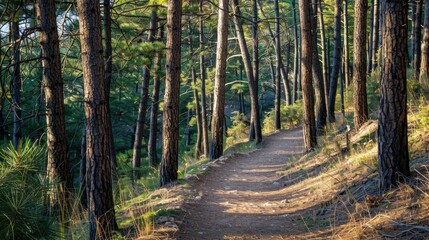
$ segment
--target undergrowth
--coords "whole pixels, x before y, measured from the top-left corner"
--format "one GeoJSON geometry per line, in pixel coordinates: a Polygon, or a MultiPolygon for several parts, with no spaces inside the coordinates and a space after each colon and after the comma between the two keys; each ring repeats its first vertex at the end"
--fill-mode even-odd
{"type": "Polygon", "coordinates": [[[325,136],[319,137],[319,147],[312,153],[288,163],[283,170],[278,172],[279,176],[283,176],[287,183],[286,187],[305,188],[312,194],[316,194],[310,202],[315,205],[313,214],[307,212],[300,216],[302,227],[308,229],[307,233],[299,234],[300,238],[313,238],[320,237],[344,239],[425,239],[429,234],[429,140],[429,131],[428,127],[429,119],[429,101],[427,97],[428,90],[412,79],[407,80],[408,110],[408,136],[412,175],[408,178],[395,189],[383,194],[378,191],[377,163],[377,142],[378,88],[378,73],[374,72],[368,83],[368,96],[370,119],[359,131],[354,130],[350,131],[350,146],[346,152],[345,135],[338,133],[338,128],[345,124],[353,124],[352,94],[350,88],[346,96],[346,114],[345,119],[338,119],[337,123],[327,127],[325,136]]]}

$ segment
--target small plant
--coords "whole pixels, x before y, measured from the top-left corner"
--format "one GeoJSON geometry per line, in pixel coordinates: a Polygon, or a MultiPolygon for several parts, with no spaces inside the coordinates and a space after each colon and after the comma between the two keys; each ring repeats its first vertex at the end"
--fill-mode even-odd
{"type": "MultiPolygon", "coordinates": [[[[283,129],[287,129],[292,128],[296,126],[301,122],[302,118],[302,101],[298,101],[293,105],[291,105],[287,106],[286,104],[282,104],[280,111],[281,121],[281,128],[283,129]]],[[[268,112],[265,117],[263,123],[263,134],[268,134],[272,133],[276,131],[275,126],[275,113],[273,109],[272,111],[268,112]]]]}
{"type": "Polygon", "coordinates": [[[5,239],[55,239],[59,236],[59,232],[54,223],[55,219],[47,214],[47,210],[44,200],[49,189],[43,173],[44,154],[45,149],[36,143],[31,143],[28,139],[19,143],[17,150],[15,150],[12,144],[0,152],[0,213],[0,235],[5,239]]]}

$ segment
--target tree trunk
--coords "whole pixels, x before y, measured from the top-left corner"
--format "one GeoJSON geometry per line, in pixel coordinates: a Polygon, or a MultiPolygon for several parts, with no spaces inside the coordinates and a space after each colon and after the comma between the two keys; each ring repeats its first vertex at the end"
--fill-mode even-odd
{"type": "Polygon", "coordinates": [[[312,82],[313,77],[312,74],[313,46],[312,36],[311,17],[311,8],[309,8],[310,4],[310,0],[300,0],[299,3],[302,43],[301,71],[301,75],[303,95],[303,122],[304,142],[304,146],[306,151],[312,151],[316,147],[317,143],[315,122],[314,105],[314,92],[312,82]]]}
{"type": "Polygon", "coordinates": [[[406,93],[407,41],[407,5],[401,0],[383,1],[383,19],[382,36],[384,36],[382,44],[383,58],[381,58],[380,104],[378,119],[378,165],[380,180],[380,191],[388,191],[391,187],[396,185],[399,177],[410,175],[407,129],[407,97],[406,93]]]}
{"type": "Polygon", "coordinates": [[[371,58],[371,64],[372,62],[371,71],[368,72],[370,72],[376,69],[378,65],[377,58],[378,51],[379,47],[380,25],[380,0],[374,0],[374,7],[373,24],[372,41],[372,45],[371,43],[372,48],[371,53],[372,53],[371,58]]]}
{"type": "Polygon", "coordinates": [[[343,5],[344,11],[343,9],[344,25],[344,65],[345,63],[344,74],[346,87],[348,87],[350,82],[349,81],[350,77],[349,68],[349,54],[348,29],[348,15],[347,11],[348,5],[348,0],[343,0],[343,5]]]}
{"type": "MultiPolygon", "coordinates": [[[[141,166],[141,151],[142,147],[143,131],[146,118],[147,107],[147,103],[149,98],[149,88],[150,72],[151,64],[143,66],[143,75],[141,91],[141,98],[140,98],[138,114],[137,118],[135,136],[133,146],[133,169],[134,167],[133,176],[134,181],[138,180],[141,176],[140,175],[141,170],[139,169],[141,166]]],[[[152,43],[155,41],[155,34],[157,22],[157,17],[156,12],[157,11],[153,10],[151,16],[148,39],[149,42],[152,43]]]]}
{"type": "Polygon", "coordinates": [[[180,77],[181,71],[181,28],[182,6],[182,0],[168,0],[167,24],[166,61],[166,84],[164,98],[163,132],[163,154],[160,169],[160,185],[163,186],[177,180],[178,161],[179,123],[180,77]]]}
{"type": "Polygon", "coordinates": [[[368,106],[367,102],[366,81],[366,58],[367,35],[366,26],[367,16],[368,0],[355,0],[354,10],[355,8],[354,26],[353,63],[354,64],[353,69],[353,79],[354,119],[354,124],[356,129],[359,129],[368,119],[368,106]]]}
{"type": "MultiPolygon", "coordinates": [[[[42,81],[45,98],[47,134],[47,142],[48,162],[47,171],[50,184],[55,187],[55,192],[51,193],[50,199],[52,207],[58,207],[60,217],[66,217],[71,209],[71,200],[70,196],[73,189],[73,185],[68,162],[68,144],[67,144],[63,89],[63,80],[61,70],[61,64],[59,42],[56,20],[56,9],[55,0],[38,0],[38,15],[40,18],[40,42],[42,50],[42,57],[43,77],[42,81]]],[[[62,221],[67,219],[61,219],[62,221]]]]}
{"type": "Polygon", "coordinates": [[[340,64],[341,60],[341,0],[335,0],[334,26],[334,46],[333,61],[333,65],[330,78],[330,86],[329,97],[328,114],[329,122],[335,122],[335,101],[337,89],[339,71],[341,66],[340,64]]]}
{"type": "Polygon", "coordinates": [[[294,34],[294,74],[293,83],[292,100],[294,104],[298,98],[298,93],[297,93],[299,81],[298,79],[300,74],[299,71],[299,63],[300,65],[299,56],[299,38],[298,27],[296,5],[295,0],[291,0],[292,6],[293,22],[294,34]]]}
{"type": "Polygon", "coordinates": [[[12,79],[12,98],[13,120],[13,144],[16,150],[18,147],[18,145],[21,138],[22,118],[21,92],[21,80],[20,51],[20,43],[19,20],[19,12],[21,1],[18,1],[17,6],[16,6],[18,10],[13,13],[11,26],[12,54],[13,72],[12,79]]]}
{"type": "Polygon", "coordinates": [[[80,198],[80,202],[84,209],[88,210],[88,202],[87,189],[87,185],[86,178],[87,180],[86,163],[86,136],[85,129],[84,127],[81,142],[81,153],[80,172],[80,190],[79,194],[81,194],[80,198]]]}
{"type": "Polygon", "coordinates": [[[420,74],[421,54],[421,33],[422,5],[422,1],[424,0],[416,0],[416,17],[414,29],[414,35],[413,39],[414,43],[413,44],[415,47],[413,61],[413,65],[414,75],[416,79],[418,78],[420,74]]]}
{"type": "Polygon", "coordinates": [[[326,123],[327,116],[326,107],[324,86],[322,70],[320,65],[317,44],[317,30],[318,0],[312,0],[312,15],[311,19],[312,39],[312,72],[315,91],[316,103],[317,114],[316,121],[316,128],[319,135],[323,134],[326,123]]]}
{"type": "Polygon", "coordinates": [[[255,139],[256,143],[260,143],[262,141],[261,122],[260,124],[259,108],[257,86],[257,84],[253,75],[253,71],[249,53],[245,40],[243,28],[240,22],[241,11],[238,5],[238,0],[233,0],[233,9],[234,17],[233,17],[239,45],[243,62],[247,77],[250,95],[251,105],[251,121],[254,125],[255,135],[255,139]]]}
{"type": "MultiPolygon", "coordinates": [[[[193,91],[195,106],[195,112],[197,124],[197,137],[195,147],[195,159],[199,159],[201,155],[202,155],[204,150],[202,144],[202,125],[201,108],[199,100],[198,91],[196,85],[197,83],[196,70],[194,66],[192,66],[191,69],[191,75],[193,86],[194,84],[193,91]]],[[[189,34],[188,38],[189,40],[188,45],[189,43],[189,50],[190,56],[193,56],[194,54],[192,38],[190,20],[188,23],[189,34]]],[[[188,123],[188,130],[189,128],[190,127],[188,123]]],[[[190,135],[189,133],[189,137],[190,139],[190,135]]]]}
{"type": "Polygon", "coordinates": [[[325,31],[324,20],[323,15],[322,0],[319,0],[318,5],[319,12],[318,17],[320,28],[320,42],[321,46],[322,62],[322,68],[323,78],[324,90],[326,115],[327,115],[328,109],[329,84],[329,62],[328,53],[325,35],[325,31]]]}
{"type": "Polygon", "coordinates": [[[281,71],[281,63],[280,65],[281,59],[280,38],[280,24],[279,7],[278,0],[274,0],[275,23],[275,42],[276,64],[276,75],[275,73],[276,78],[275,87],[275,129],[277,130],[281,130],[281,89],[280,85],[281,71]]]}
{"type": "Polygon", "coordinates": [[[103,0],[104,16],[104,31],[105,35],[104,40],[104,52],[105,70],[106,92],[106,96],[107,106],[109,110],[108,124],[109,144],[110,156],[112,163],[112,174],[113,182],[116,183],[118,179],[117,172],[117,165],[115,148],[114,139],[113,129],[110,110],[110,95],[111,83],[113,71],[113,63],[112,54],[113,50],[112,47],[111,24],[111,5],[110,0],[103,0]]]}
{"type": "Polygon", "coordinates": [[[223,129],[224,113],[225,91],[226,69],[226,65],[228,41],[228,0],[219,0],[218,23],[217,33],[218,41],[217,39],[216,58],[216,65],[214,93],[214,103],[212,115],[212,121],[211,125],[212,131],[212,136],[210,150],[210,159],[213,160],[218,158],[223,155],[223,129]]]}
{"type": "Polygon", "coordinates": [[[371,0],[371,9],[369,22],[370,26],[369,40],[368,43],[368,54],[367,59],[368,57],[367,64],[367,72],[370,74],[372,71],[372,57],[371,59],[372,53],[373,36],[374,28],[374,20],[373,22],[374,17],[375,3],[376,0],[371,0]]]}
{"type": "Polygon", "coordinates": [[[286,56],[285,61],[286,65],[284,65],[284,61],[280,62],[281,74],[282,81],[284,93],[285,93],[285,100],[287,105],[291,105],[292,103],[292,99],[291,92],[289,84],[288,76],[289,72],[289,68],[290,50],[290,41],[288,41],[286,45],[286,56]]]}
{"type": "Polygon", "coordinates": [[[427,86],[428,82],[429,70],[429,0],[425,1],[424,26],[424,32],[422,46],[421,45],[422,51],[422,55],[420,71],[419,82],[420,84],[424,84],[427,86]]]}
{"type": "MultiPolygon", "coordinates": [[[[155,53],[153,65],[154,66],[153,81],[152,100],[150,120],[150,130],[149,135],[148,146],[149,164],[153,167],[158,166],[157,145],[158,120],[159,105],[159,101],[160,85],[161,84],[159,71],[161,67],[160,66],[160,54],[158,51],[155,53]]],[[[163,29],[159,27],[158,32],[158,41],[162,40],[163,29]]]]}
{"type": "MultiPolygon", "coordinates": [[[[242,108],[242,112],[245,116],[246,115],[246,111],[245,107],[244,96],[243,91],[241,91],[240,94],[242,108]]],[[[239,74],[239,80],[242,81],[243,79],[243,65],[242,61],[240,61],[239,74]]]]}
{"type": "MultiPolygon", "coordinates": [[[[253,64],[253,75],[255,83],[256,91],[257,94],[259,92],[258,88],[259,76],[259,52],[258,48],[259,44],[258,35],[258,11],[257,4],[258,6],[257,0],[253,0],[252,3],[252,36],[253,64]]],[[[249,137],[249,141],[253,141],[255,138],[255,126],[252,118],[251,120],[249,137]]]]}
{"type": "MultiPolygon", "coordinates": [[[[286,105],[291,105],[292,103],[292,96],[288,78],[289,64],[290,45],[290,41],[289,40],[287,44],[286,55],[286,64],[285,66],[282,60],[280,63],[280,74],[283,86],[285,101],[286,101],[286,105]]],[[[270,23],[266,23],[267,27],[275,48],[276,54],[277,52],[276,37],[274,33],[273,33],[269,24],[270,23]]],[[[271,58],[270,61],[270,69],[272,72],[271,74],[273,75],[275,80],[275,73],[273,73],[274,69],[272,66],[271,58]]],[[[265,17],[265,15],[262,9],[262,5],[260,5],[261,12],[265,17]]],[[[276,84],[274,79],[274,85],[276,84]]]]}
{"type": "Polygon", "coordinates": [[[411,22],[411,34],[410,32],[411,47],[410,52],[408,57],[409,59],[408,60],[411,68],[412,66],[413,68],[414,57],[416,48],[415,41],[416,20],[416,7],[417,3],[415,3],[419,0],[409,0],[408,5],[411,9],[410,8],[411,22]]]}
{"type": "MultiPolygon", "coordinates": [[[[209,157],[209,151],[210,151],[209,147],[208,122],[207,117],[208,115],[206,110],[207,108],[206,100],[205,81],[206,77],[205,70],[205,60],[204,56],[202,52],[200,52],[200,67],[201,89],[201,101],[202,129],[202,135],[203,139],[202,141],[204,152],[205,157],[209,157]]],[[[204,19],[203,12],[203,0],[200,0],[199,5],[199,9],[201,16],[200,15],[199,29],[199,33],[200,51],[203,51],[204,47],[204,26],[203,17],[204,19]]]]}
{"type": "Polygon", "coordinates": [[[99,2],[94,0],[78,0],[78,10],[82,61],[84,84],[84,102],[86,137],[86,158],[87,192],[89,212],[89,239],[106,239],[111,237],[112,231],[117,229],[112,191],[112,182],[109,138],[108,131],[108,121],[109,111],[106,99],[106,90],[101,31],[101,18],[99,2]]]}
{"type": "Polygon", "coordinates": [[[185,142],[186,146],[189,146],[191,143],[191,131],[189,122],[190,122],[192,115],[192,111],[189,107],[187,111],[187,116],[186,120],[187,124],[186,129],[186,135],[185,133],[186,137],[185,142]]]}

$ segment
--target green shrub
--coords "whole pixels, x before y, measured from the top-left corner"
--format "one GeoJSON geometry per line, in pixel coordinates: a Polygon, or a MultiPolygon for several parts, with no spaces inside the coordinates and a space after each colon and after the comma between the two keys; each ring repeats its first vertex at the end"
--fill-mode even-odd
{"type": "Polygon", "coordinates": [[[230,146],[234,144],[242,141],[242,139],[247,139],[249,132],[250,121],[249,120],[244,114],[237,112],[239,111],[236,111],[232,112],[233,116],[231,118],[232,125],[228,130],[228,136],[226,140],[226,146],[230,146]]]}
{"type": "MultiPolygon", "coordinates": [[[[302,119],[302,100],[298,100],[294,105],[291,105],[287,106],[283,103],[280,110],[281,122],[281,128],[283,129],[287,129],[292,128],[300,124],[302,119]]],[[[269,112],[266,115],[263,122],[263,131],[262,129],[263,134],[269,134],[275,132],[275,114],[274,109],[269,112]]]]}

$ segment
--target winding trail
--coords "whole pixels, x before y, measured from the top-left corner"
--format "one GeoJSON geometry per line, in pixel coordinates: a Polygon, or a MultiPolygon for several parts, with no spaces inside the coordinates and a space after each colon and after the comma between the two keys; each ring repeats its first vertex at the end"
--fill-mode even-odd
{"type": "Polygon", "coordinates": [[[248,154],[240,154],[230,158],[217,166],[211,168],[197,181],[193,185],[201,199],[197,198],[188,201],[184,207],[186,214],[178,232],[173,236],[178,239],[261,239],[294,239],[293,235],[302,232],[306,232],[306,227],[296,223],[301,216],[294,210],[289,208],[287,203],[291,197],[291,192],[285,190],[286,185],[280,176],[276,176],[276,172],[280,171],[288,161],[291,161],[302,154],[303,150],[302,127],[283,131],[264,138],[264,148],[248,154]]]}

